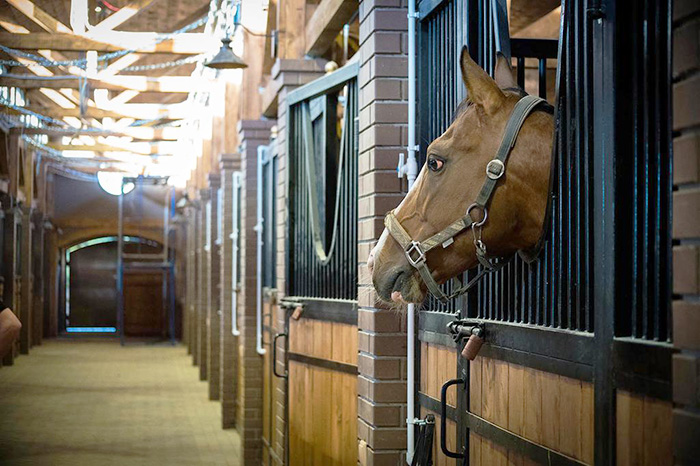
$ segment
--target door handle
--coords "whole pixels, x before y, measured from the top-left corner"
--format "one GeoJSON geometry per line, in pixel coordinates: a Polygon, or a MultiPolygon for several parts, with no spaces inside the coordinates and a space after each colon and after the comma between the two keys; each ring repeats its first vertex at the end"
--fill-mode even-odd
{"type": "Polygon", "coordinates": [[[274,336],[273,342],[273,350],[272,359],[273,373],[276,377],[286,379],[288,378],[288,372],[285,367],[285,374],[278,374],[277,369],[277,342],[280,337],[287,337],[287,333],[279,333],[274,336]]]}
{"type": "Polygon", "coordinates": [[[447,410],[446,394],[449,387],[453,385],[465,384],[465,379],[453,379],[443,383],[441,390],[441,397],[440,401],[441,405],[440,434],[440,446],[444,455],[451,458],[464,458],[464,453],[456,453],[448,450],[446,442],[446,432],[447,410]]]}

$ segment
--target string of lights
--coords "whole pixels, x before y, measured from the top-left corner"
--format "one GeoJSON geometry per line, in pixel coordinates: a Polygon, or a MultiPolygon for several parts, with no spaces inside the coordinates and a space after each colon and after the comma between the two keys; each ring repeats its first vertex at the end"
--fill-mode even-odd
{"type": "MultiPolygon", "coordinates": [[[[31,60],[36,63],[27,64],[16,60],[0,60],[0,65],[6,66],[23,67],[41,66],[46,67],[76,66],[85,69],[87,62],[86,58],[81,59],[58,61],[50,60],[43,57],[1,45],[0,50],[12,55],[17,56],[31,60]]],[[[137,48],[117,51],[105,54],[98,57],[97,62],[104,62],[130,54],[138,52],[140,48],[152,45],[157,44],[194,29],[207,23],[208,15],[206,15],[192,23],[171,33],[168,33],[158,36],[154,42],[137,48]]]]}

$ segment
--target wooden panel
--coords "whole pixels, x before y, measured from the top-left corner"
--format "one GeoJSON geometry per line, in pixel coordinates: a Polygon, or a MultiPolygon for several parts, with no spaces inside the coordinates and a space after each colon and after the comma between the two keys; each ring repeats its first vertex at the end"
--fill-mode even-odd
{"type": "MultiPolygon", "coordinates": [[[[475,414],[533,442],[575,458],[588,464],[592,464],[593,454],[593,389],[592,384],[492,359],[480,357],[470,365],[470,409],[475,414]]],[[[472,465],[509,465],[528,466],[535,463],[516,452],[510,451],[475,434],[470,434],[470,460],[472,465]]]]}
{"type": "MultiPolygon", "coordinates": [[[[431,397],[439,400],[441,395],[441,387],[447,380],[454,379],[457,375],[457,354],[456,350],[432,344],[421,342],[420,391],[431,397]]],[[[447,391],[447,403],[451,406],[456,407],[457,399],[457,388],[455,387],[447,391]]]]}
{"type": "MultiPolygon", "coordinates": [[[[263,422],[262,433],[262,437],[268,441],[268,444],[270,444],[271,435],[270,422],[272,418],[272,408],[270,401],[271,388],[270,385],[271,378],[269,369],[271,361],[271,351],[267,351],[263,356],[263,397],[262,418],[263,422]]],[[[268,464],[269,460],[269,450],[263,443],[263,464],[268,464]]]]}
{"type": "MultiPolygon", "coordinates": [[[[482,387],[483,389],[482,378],[483,370],[482,363],[485,358],[476,358],[470,365],[470,378],[469,399],[470,411],[476,415],[482,416],[482,387]]],[[[473,433],[470,433],[470,465],[482,465],[481,454],[481,450],[482,444],[481,437],[473,433]]]]}
{"type": "Polygon", "coordinates": [[[289,342],[289,348],[290,352],[352,365],[357,365],[358,344],[357,339],[357,327],[356,325],[302,318],[298,320],[290,319],[289,342]]]}
{"type": "Polygon", "coordinates": [[[357,387],[356,376],[290,361],[289,367],[290,373],[289,385],[290,395],[290,464],[299,465],[325,466],[329,464],[340,465],[357,465],[357,387]]]}
{"type": "MultiPolygon", "coordinates": [[[[357,436],[357,379],[355,375],[306,364],[295,361],[289,361],[289,443],[290,465],[356,465],[358,459],[357,436]]],[[[315,358],[353,365],[357,365],[357,329],[355,325],[308,319],[289,320],[289,348],[291,352],[305,355],[315,358]]]]}
{"type": "Polygon", "coordinates": [[[672,403],[661,401],[648,397],[641,396],[618,390],[617,395],[617,462],[618,466],[664,466],[673,464],[672,445],[672,403]]]}
{"type": "MultiPolygon", "coordinates": [[[[275,446],[279,441],[278,437],[279,433],[277,429],[277,419],[279,412],[279,406],[277,402],[277,387],[282,381],[273,375],[272,344],[276,330],[270,331],[263,329],[263,341],[270,344],[267,351],[263,356],[263,437],[267,442],[274,454],[275,446]]],[[[272,315],[273,309],[269,302],[263,302],[263,323],[271,323],[273,319],[272,315]]],[[[271,454],[266,445],[263,443],[263,463],[267,465],[271,454]]],[[[284,339],[278,342],[280,347],[284,344],[284,339]]],[[[282,371],[283,369],[280,364],[277,371],[282,371]]],[[[279,455],[284,452],[278,450],[275,452],[279,455]]]]}
{"type": "Polygon", "coordinates": [[[124,277],[124,331],[127,336],[159,336],[165,334],[165,318],[163,305],[162,286],[163,278],[161,273],[126,273],[124,277]]]}

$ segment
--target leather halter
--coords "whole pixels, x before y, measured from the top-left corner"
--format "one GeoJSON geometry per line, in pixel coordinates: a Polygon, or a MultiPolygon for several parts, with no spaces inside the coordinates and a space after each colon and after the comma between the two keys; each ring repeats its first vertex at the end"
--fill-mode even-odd
{"type": "Polygon", "coordinates": [[[431,293],[443,303],[450,299],[465,293],[486,273],[500,269],[505,264],[505,260],[495,264],[487,255],[486,247],[481,238],[482,229],[488,218],[487,206],[500,179],[504,174],[508,157],[515,144],[519,133],[527,117],[544,99],[529,95],[520,99],[516,104],[506,125],[501,143],[495,157],[487,164],[485,180],[475,202],[468,207],[464,216],[460,218],[438,233],[422,241],[414,241],[400,223],[392,210],[387,214],[384,221],[385,226],[391,235],[401,246],[410,265],[417,270],[431,293]],[[460,286],[450,295],[445,294],[432,276],[426,262],[426,254],[440,244],[444,249],[454,243],[454,237],[467,228],[472,228],[477,258],[484,268],[477,276],[464,286],[460,286]],[[483,218],[479,221],[472,220],[471,213],[476,207],[483,211],[483,218]]]}

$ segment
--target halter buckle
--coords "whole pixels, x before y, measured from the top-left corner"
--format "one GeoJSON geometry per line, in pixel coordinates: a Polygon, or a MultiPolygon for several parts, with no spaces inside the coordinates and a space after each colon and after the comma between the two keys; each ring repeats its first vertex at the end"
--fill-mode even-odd
{"type": "Polygon", "coordinates": [[[413,241],[405,247],[405,252],[406,258],[413,267],[417,268],[423,264],[426,260],[425,253],[422,248],[419,242],[413,241]]]}
{"type": "Polygon", "coordinates": [[[497,159],[493,159],[487,164],[486,169],[486,173],[487,177],[493,180],[497,180],[502,176],[505,171],[505,165],[501,160],[497,159]]]}

